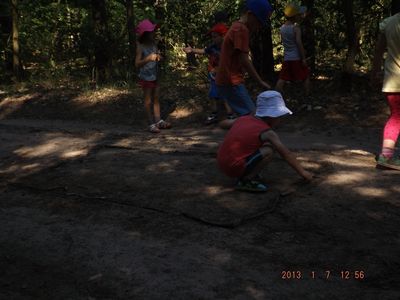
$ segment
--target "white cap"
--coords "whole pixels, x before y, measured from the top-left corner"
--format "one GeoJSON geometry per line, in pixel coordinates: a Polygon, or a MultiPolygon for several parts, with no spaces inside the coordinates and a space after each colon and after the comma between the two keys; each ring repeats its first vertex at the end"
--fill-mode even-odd
{"type": "Polygon", "coordinates": [[[262,93],[258,95],[257,99],[257,103],[256,116],[259,117],[279,117],[288,114],[294,114],[286,106],[281,94],[276,91],[270,90],[262,93]]]}

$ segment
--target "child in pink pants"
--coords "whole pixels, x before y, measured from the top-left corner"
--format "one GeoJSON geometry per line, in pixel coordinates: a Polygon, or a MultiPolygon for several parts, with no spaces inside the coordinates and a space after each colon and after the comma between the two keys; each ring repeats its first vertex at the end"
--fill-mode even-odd
{"type": "Polygon", "coordinates": [[[383,86],[382,90],[385,94],[390,108],[391,114],[384,128],[382,148],[381,154],[377,158],[377,167],[389,169],[400,170],[400,159],[394,156],[395,148],[400,132],[400,1],[392,1],[392,16],[380,23],[380,33],[377,43],[371,76],[371,83],[377,82],[377,75],[381,68],[383,54],[387,48],[387,57],[385,61],[383,86]]]}

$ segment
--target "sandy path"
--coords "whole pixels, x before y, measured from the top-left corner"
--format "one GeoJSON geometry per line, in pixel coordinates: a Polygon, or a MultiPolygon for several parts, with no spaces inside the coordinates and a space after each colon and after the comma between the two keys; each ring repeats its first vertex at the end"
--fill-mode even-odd
{"type": "Polygon", "coordinates": [[[400,243],[399,230],[400,220],[399,173],[374,170],[373,152],[379,139],[379,131],[354,129],[323,132],[309,131],[282,131],[282,139],[294,150],[305,165],[319,175],[317,182],[310,186],[295,185],[296,176],[278,157],[264,175],[272,190],[267,196],[233,192],[232,181],[221,176],[215,166],[215,151],[223,135],[223,131],[200,128],[178,128],[157,136],[150,136],[145,132],[125,126],[112,126],[59,121],[0,120],[0,227],[0,299],[340,299],[398,299],[399,292],[400,243]],[[246,220],[229,228],[204,224],[195,218],[224,224],[238,220],[246,220]],[[282,279],[282,271],[300,271],[303,279],[282,279]],[[276,200],[276,194],[294,187],[296,192],[276,200]],[[269,211],[253,220],[247,218],[262,209],[269,211]],[[365,278],[356,279],[361,273],[365,278]]]}

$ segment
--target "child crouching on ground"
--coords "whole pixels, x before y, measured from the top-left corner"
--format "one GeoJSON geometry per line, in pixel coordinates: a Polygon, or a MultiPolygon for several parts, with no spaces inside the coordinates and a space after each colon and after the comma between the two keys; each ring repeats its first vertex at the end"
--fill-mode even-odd
{"type": "Polygon", "coordinates": [[[273,130],[280,122],[280,117],[292,113],[285,105],[285,103],[280,93],[276,91],[267,91],[260,94],[257,98],[257,106],[255,115],[248,115],[238,118],[228,132],[218,152],[217,158],[220,169],[227,175],[238,179],[236,187],[239,190],[258,192],[263,192],[267,191],[266,185],[260,181],[259,174],[271,159],[274,151],[277,151],[296,172],[305,179],[309,181],[313,178],[313,174],[303,169],[295,157],[280,140],[278,135],[273,130]]]}

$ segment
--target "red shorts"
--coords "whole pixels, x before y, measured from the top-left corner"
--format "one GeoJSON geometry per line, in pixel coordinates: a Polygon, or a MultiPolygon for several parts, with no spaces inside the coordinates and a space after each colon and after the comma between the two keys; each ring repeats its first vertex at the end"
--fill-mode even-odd
{"type": "Polygon", "coordinates": [[[140,85],[142,89],[148,88],[153,89],[157,87],[158,85],[157,86],[157,81],[151,81],[139,80],[139,85],[140,85]]]}
{"type": "Polygon", "coordinates": [[[309,76],[310,72],[309,68],[303,65],[301,60],[296,60],[294,61],[284,61],[282,67],[282,69],[279,75],[279,79],[281,79],[287,81],[302,81],[306,80],[309,76]]]}

